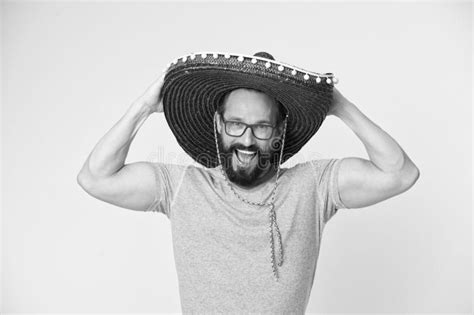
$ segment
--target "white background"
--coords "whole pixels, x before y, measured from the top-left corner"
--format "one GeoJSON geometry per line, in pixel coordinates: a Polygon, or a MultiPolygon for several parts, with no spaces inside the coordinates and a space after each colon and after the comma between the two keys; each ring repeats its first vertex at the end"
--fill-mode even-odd
{"type": "MultiPolygon", "coordinates": [[[[338,89],[366,115],[395,139],[420,169],[420,178],[408,192],[367,208],[340,210],[326,227],[308,312],[371,313],[467,313],[472,311],[472,223],[471,174],[472,10],[470,2],[326,3],[209,3],[6,2],[2,2],[2,212],[2,312],[180,312],[177,278],[172,249],[170,224],[165,215],[127,210],[92,198],[76,183],[76,176],[93,147],[174,58],[193,52],[216,51],[249,54],[264,50],[274,55],[276,59],[315,72],[333,72],[339,79],[338,89]]],[[[337,117],[329,117],[304,149],[283,166],[315,158],[354,156],[368,158],[364,146],[353,132],[337,117]]],[[[144,124],[133,141],[127,161],[190,162],[177,143],[162,114],[153,114],[144,124]]]]}

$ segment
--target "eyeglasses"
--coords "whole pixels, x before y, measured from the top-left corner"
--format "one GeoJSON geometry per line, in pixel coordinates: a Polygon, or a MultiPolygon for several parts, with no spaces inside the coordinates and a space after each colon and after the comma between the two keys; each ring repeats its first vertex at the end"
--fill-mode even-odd
{"type": "Polygon", "coordinates": [[[253,136],[254,136],[258,139],[263,140],[267,140],[271,138],[273,134],[275,127],[271,125],[267,124],[247,124],[242,122],[236,121],[225,120],[222,115],[221,118],[225,124],[225,130],[228,135],[234,137],[238,137],[242,136],[249,127],[251,128],[253,136]]]}

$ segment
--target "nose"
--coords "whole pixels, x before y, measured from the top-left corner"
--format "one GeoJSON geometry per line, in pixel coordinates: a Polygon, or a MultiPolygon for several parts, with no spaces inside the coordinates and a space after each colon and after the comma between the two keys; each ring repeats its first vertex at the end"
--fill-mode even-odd
{"type": "Polygon", "coordinates": [[[245,147],[250,147],[250,146],[255,144],[256,142],[256,140],[254,136],[250,127],[248,127],[245,131],[240,138],[241,141],[243,145],[247,146],[245,147]]]}

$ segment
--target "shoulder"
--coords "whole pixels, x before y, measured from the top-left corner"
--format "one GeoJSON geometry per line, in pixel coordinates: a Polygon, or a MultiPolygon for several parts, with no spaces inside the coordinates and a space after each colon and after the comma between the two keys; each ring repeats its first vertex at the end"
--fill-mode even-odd
{"type": "Polygon", "coordinates": [[[293,166],[288,169],[288,174],[293,176],[300,175],[306,177],[308,176],[313,177],[319,177],[323,176],[332,170],[338,167],[342,158],[323,158],[319,159],[314,159],[299,163],[293,166]]]}
{"type": "Polygon", "coordinates": [[[175,182],[180,180],[184,175],[188,169],[189,165],[185,165],[169,163],[157,162],[151,162],[150,164],[153,168],[157,180],[163,180],[171,182],[175,182]]]}
{"type": "Polygon", "coordinates": [[[197,164],[189,164],[188,166],[187,164],[183,170],[190,179],[204,178],[217,179],[222,179],[224,178],[222,173],[220,169],[220,167],[208,168],[205,167],[197,164]]]}
{"type": "Polygon", "coordinates": [[[154,169],[158,171],[173,172],[183,172],[190,166],[188,165],[184,165],[171,163],[155,162],[150,162],[150,163],[154,169]]]}

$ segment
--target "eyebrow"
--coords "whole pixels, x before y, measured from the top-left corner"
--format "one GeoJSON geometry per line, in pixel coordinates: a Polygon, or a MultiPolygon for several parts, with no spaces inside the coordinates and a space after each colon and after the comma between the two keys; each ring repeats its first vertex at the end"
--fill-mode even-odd
{"type": "MultiPolygon", "coordinates": [[[[233,120],[242,122],[242,119],[237,117],[231,116],[225,120],[233,120]]],[[[257,121],[256,124],[260,124],[263,123],[271,125],[271,123],[267,120],[264,119],[257,121]]]]}

